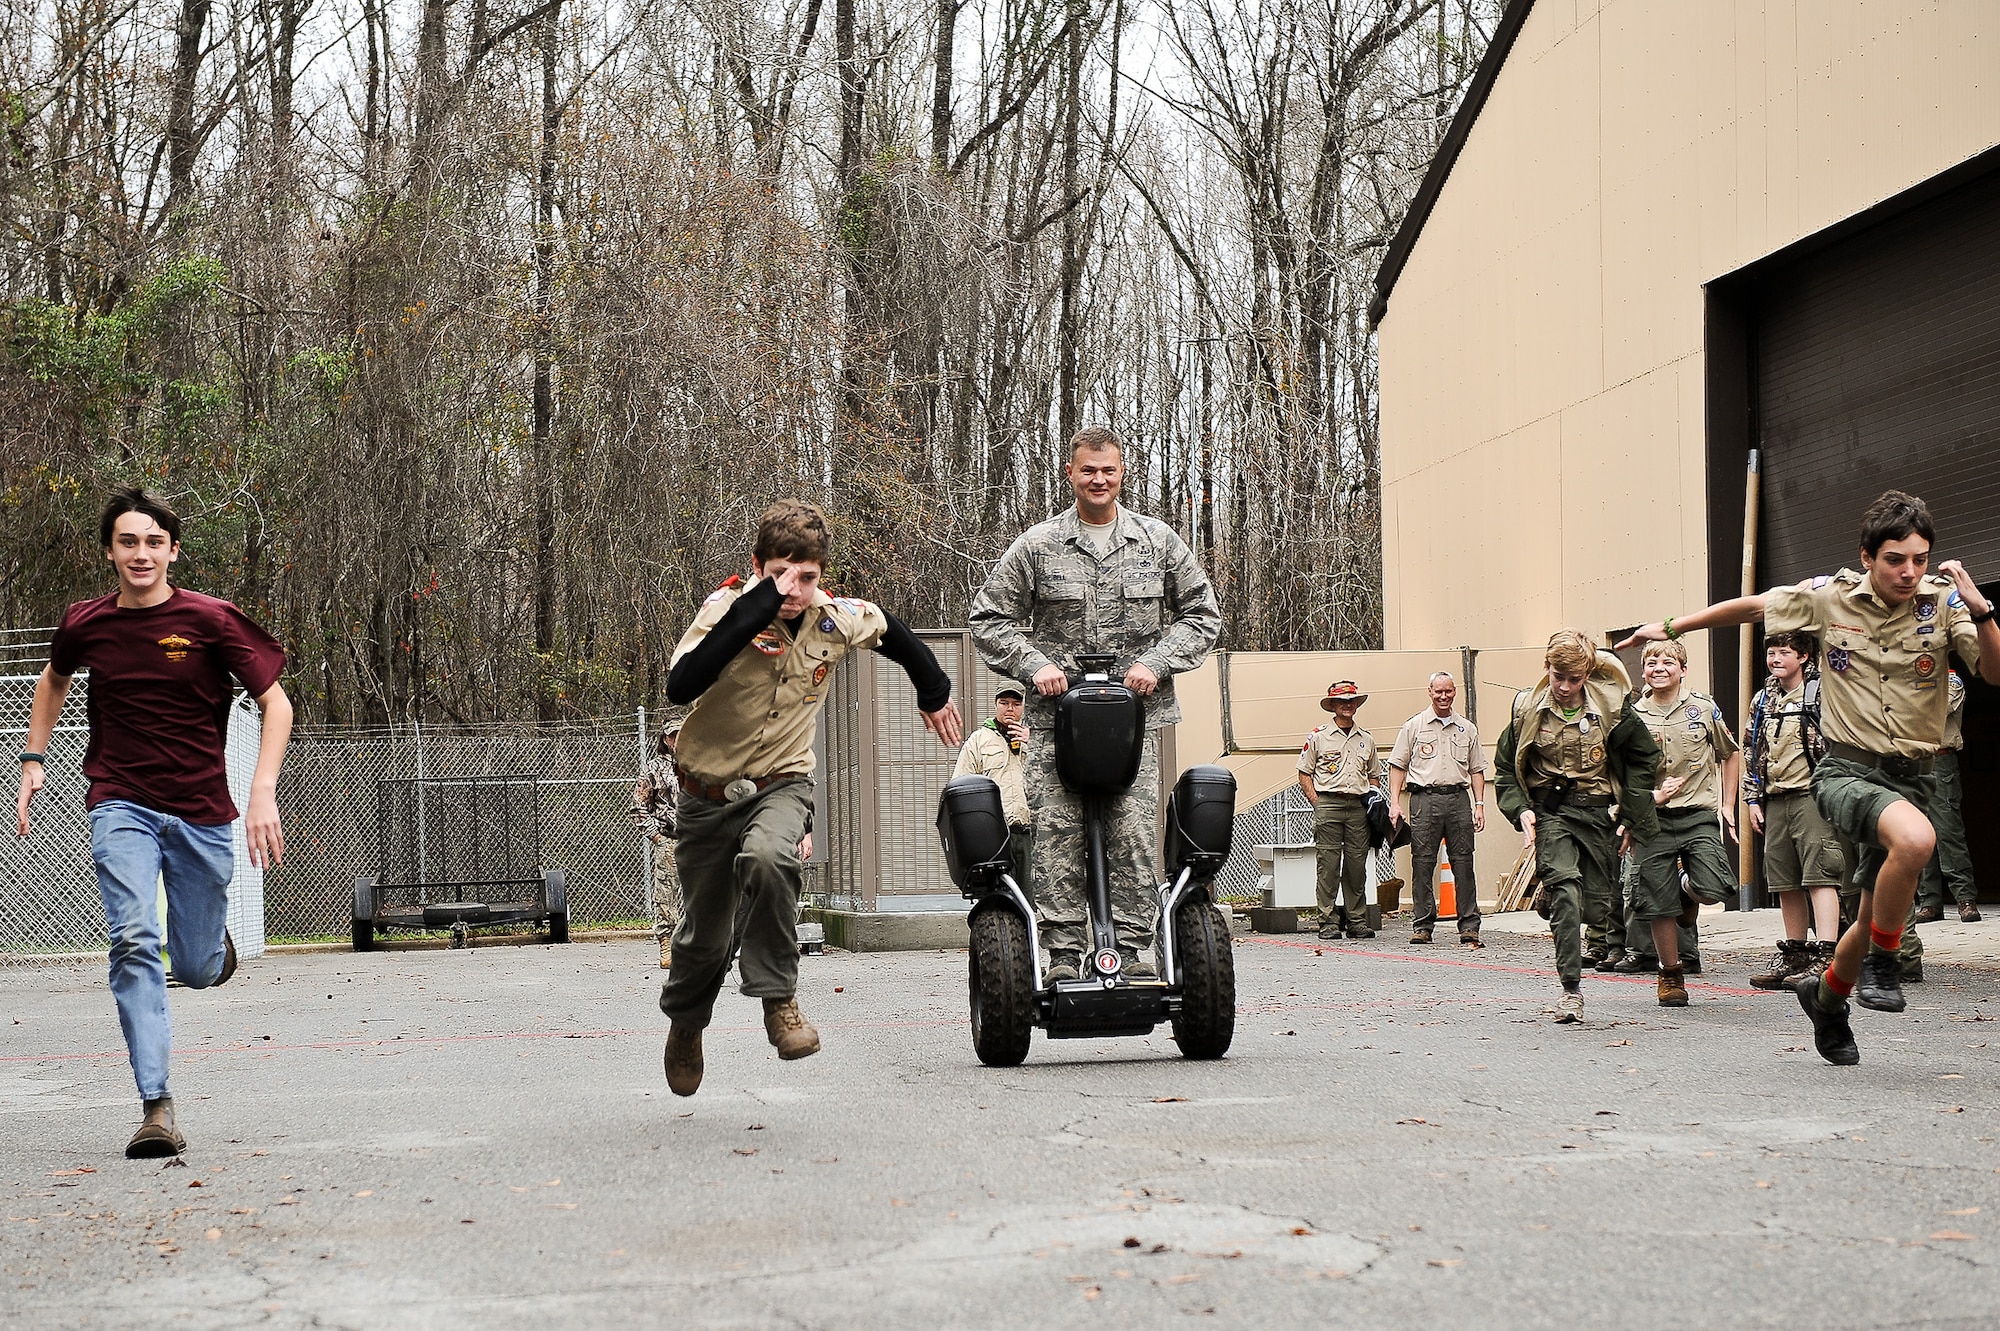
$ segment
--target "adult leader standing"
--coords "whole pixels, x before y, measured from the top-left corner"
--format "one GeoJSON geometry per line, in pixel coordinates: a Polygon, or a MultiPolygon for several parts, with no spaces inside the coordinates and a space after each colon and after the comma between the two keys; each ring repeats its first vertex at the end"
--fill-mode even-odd
{"type": "Polygon", "coordinates": [[[1201,664],[1219,635],[1221,617],[1211,584],[1185,542],[1165,522],[1128,511],[1118,503],[1125,471],[1121,439],[1109,428],[1089,427],[1074,436],[1065,470],[1076,505],[1020,535],[997,562],[971,607],[971,630],[982,659],[991,670],[1030,686],[1028,788],[1036,826],[1036,898],[1041,946],[1049,956],[1049,979],[1077,978],[1085,945],[1084,820],[1080,802],[1057,778],[1052,739],[1056,701],[1068,688],[1080,654],[1109,653],[1124,684],[1145,699],[1146,740],[1138,779],[1109,809],[1106,850],[1113,913],[1127,975],[1152,975],[1151,951],[1156,920],[1154,835],[1159,783],[1158,728],[1181,719],[1172,678],[1201,664]]]}
{"type": "Polygon", "coordinates": [[[1455,922],[1462,946],[1475,949],[1482,947],[1474,856],[1474,834],[1484,830],[1486,758],[1475,724],[1454,711],[1458,685],[1448,672],[1432,674],[1428,686],[1431,706],[1402,724],[1388,760],[1392,811],[1400,816],[1404,793],[1408,791],[1411,833],[1413,929],[1411,944],[1431,944],[1437,919],[1437,904],[1433,882],[1440,843],[1445,847],[1454,876],[1457,915],[1455,922]]]}

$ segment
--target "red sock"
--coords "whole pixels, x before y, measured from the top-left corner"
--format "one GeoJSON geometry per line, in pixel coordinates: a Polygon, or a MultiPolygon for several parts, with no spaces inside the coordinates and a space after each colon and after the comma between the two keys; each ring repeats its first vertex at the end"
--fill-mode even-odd
{"type": "Polygon", "coordinates": [[[1870,935],[1874,946],[1884,951],[1894,952],[1899,949],[1904,930],[1900,926],[1892,932],[1870,924],[1870,935]]]}
{"type": "Polygon", "coordinates": [[[1822,974],[1822,982],[1835,996],[1843,999],[1852,993],[1855,986],[1854,982],[1846,980],[1838,976],[1830,965],[1822,974]]]}

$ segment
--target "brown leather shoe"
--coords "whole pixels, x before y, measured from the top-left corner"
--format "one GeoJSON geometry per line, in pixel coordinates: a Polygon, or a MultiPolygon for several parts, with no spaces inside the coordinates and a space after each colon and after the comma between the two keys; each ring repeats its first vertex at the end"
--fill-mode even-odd
{"type": "Polygon", "coordinates": [[[817,1031],[806,1021],[798,1007],[795,996],[779,999],[766,997],[763,1001],[767,1036],[771,1045],[777,1049],[781,1060],[797,1060],[819,1052],[821,1045],[817,1031]]]}
{"type": "Polygon", "coordinates": [[[701,1029],[676,1022],[671,1025],[664,1052],[665,1075],[670,1089],[674,1094],[685,1097],[695,1094],[701,1083],[704,1071],[701,1029]]]}
{"type": "Polygon", "coordinates": [[[1686,1007],[1689,1003],[1689,996],[1686,987],[1684,970],[1678,966],[1670,968],[1662,966],[1659,972],[1657,983],[1658,1005],[1665,1007],[1686,1007]]]}
{"type": "Polygon", "coordinates": [[[1413,945],[1431,944],[1433,940],[1433,931],[1429,929],[1418,928],[1413,930],[1409,942],[1413,945]]]}
{"type": "Polygon", "coordinates": [[[1965,902],[1958,905],[1958,912],[1961,922],[1971,923],[1981,921],[1982,915],[1975,902],[1965,902]]]}
{"type": "Polygon", "coordinates": [[[142,1102],[143,1121],[125,1148],[125,1157],[133,1159],[163,1158],[177,1156],[184,1152],[187,1144],[175,1125],[174,1108],[171,1096],[142,1102]]]}
{"type": "Polygon", "coordinates": [[[1483,949],[1483,943],[1478,934],[1465,934],[1460,936],[1460,944],[1462,948],[1476,950],[1483,949]]]}
{"type": "Polygon", "coordinates": [[[1942,919],[1942,907],[1936,904],[1925,904],[1918,906],[1913,917],[1918,924],[1936,922],[1942,919]]]}

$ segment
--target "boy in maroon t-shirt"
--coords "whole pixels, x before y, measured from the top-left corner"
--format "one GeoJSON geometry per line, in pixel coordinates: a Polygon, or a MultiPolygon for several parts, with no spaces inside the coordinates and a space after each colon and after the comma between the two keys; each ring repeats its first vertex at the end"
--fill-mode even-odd
{"type": "Polygon", "coordinates": [[[231,603],[170,586],[167,571],[179,554],[179,519],[165,503],[142,489],[116,493],[102,513],[99,536],[119,577],[116,593],[70,606],[51,644],[51,658],[35,689],[17,802],[17,832],[30,834],[32,801],[44,783],[44,753],[77,669],[91,670],[85,759],[93,857],[110,933],[110,981],[143,1107],[143,1122],[125,1149],[129,1158],[172,1156],[185,1150],[166,1082],[171,1035],[155,888],[163,880],[168,901],[167,940],[178,979],[195,990],[222,983],[235,971],[235,951],[226,929],[226,890],[235,870],[230,827],[237,815],[226,780],[225,743],[233,675],[255,699],[264,720],[245,824],[247,851],[258,868],[280,863],[283,841],[274,795],[294,712],[277,680],[285,661],[281,646],[231,603]]]}

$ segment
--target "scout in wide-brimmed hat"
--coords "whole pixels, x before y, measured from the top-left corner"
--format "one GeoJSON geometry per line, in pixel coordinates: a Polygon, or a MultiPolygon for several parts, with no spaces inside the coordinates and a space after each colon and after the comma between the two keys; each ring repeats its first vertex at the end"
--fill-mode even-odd
{"type": "Polygon", "coordinates": [[[1343,702],[1364,703],[1369,695],[1361,690],[1353,680],[1342,680],[1330,686],[1325,697],[1320,700],[1320,707],[1326,711],[1333,711],[1335,704],[1343,702]]]}

